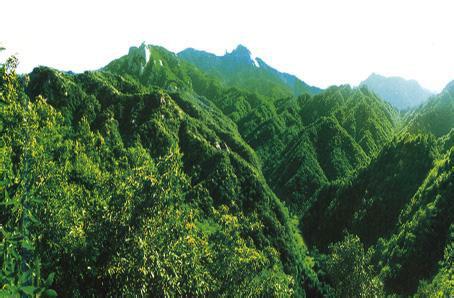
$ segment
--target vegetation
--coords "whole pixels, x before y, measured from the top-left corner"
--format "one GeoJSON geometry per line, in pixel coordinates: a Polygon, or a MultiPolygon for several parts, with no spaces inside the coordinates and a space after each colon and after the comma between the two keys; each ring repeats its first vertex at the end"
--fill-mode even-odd
{"type": "Polygon", "coordinates": [[[332,284],[334,288],[334,293],[336,297],[381,297],[384,295],[383,286],[380,280],[374,273],[374,269],[370,264],[370,260],[373,250],[365,251],[359,237],[352,235],[348,235],[341,241],[329,246],[330,253],[326,265],[327,274],[332,280],[332,284]]]}
{"type": "Polygon", "coordinates": [[[39,211],[45,203],[42,197],[35,191],[43,186],[51,168],[46,162],[47,149],[46,143],[52,141],[49,129],[55,116],[54,111],[49,107],[45,105],[43,99],[38,97],[35,103],[30,103],[25,95],[21,92],[15,70],[17,63],[16,58],[12,57],[0,66],[0,128],[1,134],[0,145],[0,203],[1,207],[0,226],[0,262],[1,266],[0,277],[0,295],[13,297],[24,296],[33,296],[56,297],[56,292],[49,287],[53,284],[54,274],[51,270],[48,275],[43,275],[41,271],[41,258],[36,252],[36,243],[41,236],[37,229],[42,223],[39,211]]]}
{"type": "Polygon", "coordinates": [[[415,133],[419,132],[432,134],[437,137],[441,137],[447,134],[454,126],[454,84],[450,83],[440,94],[430,99],[427,103],[416,110],[409,115],[405,129],[410,132],[415,133]]]}
{"type": "Polygon", "coordinates": [[[16,77],[14,58],[1,65],[0,98],[0,265],[0,294],[8,296],[125,296],[368,297],[391,295],[426,297],[448,297],[453,295],[454,183],[454,124],[449,116],[454,101],[450,87],[421,107],[403,117],[390,105],[366,88],[332,87],[323,91],[310,88],[301,81],[272,69],[261,60],[251,60],[250,53],[242,47],[222,57],[191,50],[176,55],[160,47],[141,45],[98,71],[75,74],[40,66],[27,76],[16,77]]]}

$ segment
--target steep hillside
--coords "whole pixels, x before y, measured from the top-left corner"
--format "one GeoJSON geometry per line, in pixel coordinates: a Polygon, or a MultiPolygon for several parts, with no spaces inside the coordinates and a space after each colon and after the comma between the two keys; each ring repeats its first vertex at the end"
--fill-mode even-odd
{"type": "Polygon", "coordinates": [[[219,82],[208,77],[202,72],[190,64],[179,58],[173,53],[162,47],[143,44],[138,47],[130,47],[128,54],[114,60],[104,67],[102,70],[124,76],[136,80],[144,86],[157,86],[172,91],[183,89],[193,89],[202,95],[206,95],[215,96],[221,86],[219,82]]]}
{"type": "Polygon", "coordinates": [[[373,245],[381,237],[390,235],[397,223],[399,214],[416,192],[433,166],[436,152],[434,141],[422,136],[417,137],[403,136],[388,144],[371,163],[348,181],[325,186],[311,200],[311,205],[305,211],[301,225],[306,241],[321,248],[326,248],[328,244],[342,239],[344,230],[357,234],[366,245],[373,245]]]}
{"type": "Polygon", "coordinates": [[[288,145],[280,154],[280,162],[269,174],[272,187],[276,190],[281,197],[286,199],[289,204],[291,204],[293,210],[298,210],[302,208],[306,198],[309,198],[317,189],[331,181],[351,175],[357,169],[367,164],[369,160],[367,156],[361,148],[353,139],[339,124],[335,118],[330,117],[328,118],[322,118],[318,121],[304,128],[288,145]]]}
{"type": "Polygon", "coordinates": [[[450,148],[454,147],[454,128],[452,128],[450,132],[442,137],[439,138],[438,141],[439,148],[442,153],[447,153],[450,149],[450,148]]]}
{"type": "Polygon", "coordinates": [[[414,80],[408,80],[398,77],[386,77],[373,73],[359,85],[365,86],[395,107],[400,110],[404,110],[416,107],[425,102],[428,98],[434,94],[420,86],[419,83],[414,80]]]}
{"type": "Polygon", "coordinates": [[[409,115],[408,123],[405,130],[414,133],[420,132],[433,134],[434,136],[439,137],[449,133],[454,126],[454,83],[449,83],[441,93],[433,97],[425,104],[409,115]]]}
{"type": "Polygon", "coordinates": [[[276,162],[276,158],[289,142],[301,129],[314,123],[325,117],[334,117],[340,125],[354,140],[368,156],[376,155],[385,143],[391,140],[399,123],[399,117],[394,109],[365,89],[353,89],[347,85],[339,87],[332,87],[318,95],[314,96],[303,95],[297,98],[285,98],[270,104],[260,105],[243,118],[238,124],[239,130],[245,139],[259,154],[265,161],[265,166],[272,167],[271,159],[276,162]]]}
{"type": "MultiPolygon", "coordinates": [[[[454,242],[454,149],[452,149],[438,161],[409,203],[403,210],[399,218],[399,222],[396,231],[389,239],[380,241],[378,247],[379,260],[386,286],[390,291],[405,295],[414,293],[421,279],[444,278],[435,274],[439,271],[439,275],[446,274],[446,270],[452,272],[452,249],[454,242]],[[443,260],[445,257],[445,263],[438,267],[438,262],[443,260]]],[[[454,292],[451,274],[446,283],[439,293],[445,291],[446,296],[451,296],[454,292]]]]}
{"type": "Polygon", "coordinates": [[[305,123],[310,123],[323,116],[333,115],[345,129],[369,156],[377,154],[386,142],[390,141],[398,124],[399,119],[395,110],[372,93],[363,88],[353,89],[348,86],[343,86],[339,87],[332,87],[322,94],[309,98],[302,108],[302,118],[305,123]]]}
{"type": "Polygon", "coordinates": [[[380,154],[365,168],[346,180],[336,181],[323,187],[315,193],[303,209],[300,227],[308,244],[328,253],[329,243],[338,242],[340,246],[346,232],[358,235],[363,243],[375,253],[371,261],[379,271],[387,293],[395,293],[406,296],[418,292],[422,297],[438,295],[449,296],[454,292],[454,288],[450,279],[450,263],[454,221],[452,216],[454,191],[450,189],[453,184],[453,149],[450,135],[437,139],[429,135],[402,135],[384,147],[380,154]],[[432,280],[429,284],[421,280],[432,280]]]}
{"type": "Polygon", "coordinates": [[[246,47],[239,45],[235,50],[222,56],[217,56],[213,54],[197,50],[190,48],[178,53],[179,57],[193,64],[208,74],[217,78],[227,86],[239,88],[251,92],[270,97],[282,97],[292,95],[297,96],[304,93],[315,94],[321,91],[319,88],[310,86],[296,77],[289,74],[280,72],[268,65],[259,58],[253,58],[250,51],[246,47]]]}
{"type": "Polygon", "coordinates": [[[239,130],[247,142],[254,148],[261,160],[264,173],[274,190],[296,210],[301,208],[317,189],[326,183],[350,176],[358,169],[366,165],[370,159],[378,154],[383,146],[393,138],[399,119],[397,113],[387,104],[365,89],[353,89],[348,86],[331,88],[315,96],[304,95],[297,98],[289,98],[276,101],[273,106],[263,105],[255,109],[238,124],[239,130]]]}

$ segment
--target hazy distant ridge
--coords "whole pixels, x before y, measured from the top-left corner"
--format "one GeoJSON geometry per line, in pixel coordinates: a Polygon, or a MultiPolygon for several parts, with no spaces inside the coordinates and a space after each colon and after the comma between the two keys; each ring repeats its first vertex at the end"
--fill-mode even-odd
{"type": "Polygon", "coordinates": [[[398,109],[403,110],[417,106],[427,100],[431,96],[435,94],[424,88],[415,80],[406,80],[400,77],[386,77],[373,73],[364,81],[360,85],[364,85],[398,109]]]}

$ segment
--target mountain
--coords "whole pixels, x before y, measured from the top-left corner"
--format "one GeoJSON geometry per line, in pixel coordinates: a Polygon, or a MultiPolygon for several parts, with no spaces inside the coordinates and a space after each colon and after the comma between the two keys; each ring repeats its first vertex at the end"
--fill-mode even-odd
{"type": "MultiPolygon", "coordinates": [[[[321,291],[303,240],[287,210],[268,186],[260,170],[256,154],[242,139],[234,123],[211,102],[189,89],[167,90],[155,85],[145,85],[128,75],[122,76],[103,71],[68,74],[44,66],[34,70],[22,87],[16,84],[19,92],[11,93],[12,102],[2,97],[0,116],[2,136],[1,156],[2,182],[2,203],[20,199],[24,181],[18,175],[30,174],[29,192],[40,198],[27,206],[36,218],[29,226],[33,236],[34,254],[40,260],[41,276],[54,275],[53,288],[59,293],[70,296],[127,296],[136,293],[161,296],[186,295],[242,296],[255,295],[302,295],[306,292],[320,295],[321,291]],[[18,124],[26,117],[33,129],[18,124]],[[27,108],[20,103],[25,97],[32,99],[27,108]]],[[[13,229],[15,222],[14,209],[2,209],[2,226],[13,229]]],[[[8,252],[0,260],[5,261],[16,257],[8,252]]],[[[2,238],[2,249],[6,243],[14,238],[2,238]]],[[[165,84],[170,81],[158,79],[154,82],[165,84]]],[[[165,70],[163,78],[172,74],[165,70]]]]}
{"type": "Polygon", "coordinates": [[[231,87],[237,87],[244,90],[257,93],[264,96],[281,97],[292,95],[298,96],[304,93],[315,94],[319,93],[321,89],[309,85],[292,75],[280,72],[268,65],[261,58],[253,58],[250,51],[241,44],[237,48],[223,56],[217,56],[213,54],[189,48],[184,50],[178,54],[179,57],[193,64],[208,74],[217,78],[225,85],[231,87]]]}
{"type": "Polygon", "coordinates": [[[384,144],[391,140],[396,130],[399,121],[398,114],[385,102],[364,88],[351,89],[348,85],[330,88],[315,96],[305,95],[295,98],[287,98],[276,101],[272,104],[260,105],[238,122],[238,127],[241,134],[257,153],[262,162],[263,171],[273,189],[296,211],[301,208],[314,191],[327,182],[351,175],[359,168],[367,165],[370,159],[379,153],[384,144]]]}
{"type": "Polygon", "coordinates": [[[435,144],[434,140],[423,137],[414,137],[406,135],[396,139],[386,145],[381,151],[379,155],[372,160],[368,166],[360,170],[354,175],[350,175],[349,182],[328,184],[315,195],[309,208],[305,210],[301,225],[308,243],[314,244],[325,249],[330,242],[341,240],[343,230],[346,229],[359,236],[366,245],[372,245],[381,237],[389,235],[398,221],[398,215],[418,189],[434,165],[436,154],[435,144]]]}
{"type": "Polygon", "coordinates": [[[441,93],[431,98],[428,102],[411,113],[408,117],[407,124],[404,130],[414,133],[430,133],[437,137],[440,137],[449,133],[454,126],[454,82],[449,83],[441,93]]]}
{"type": "Polygon", "coordinates": [[[341,243],[345,233],[357,234],[363,243],[374,253],[371,263],[379,269],[386,292],[408,296],[420,291],[422,296],[433,297],[437,292],[444,296],[451,296],[454,290],[447,280],[452,263],[443,261],[444,257],[452,261],[452,255],[454,218],[452,216],[454,205],[452,200],[454,180],[452,164],[454,146],[447,153],[439,152],[438,143],[433,136],[404,134],[387,145],[375,159],[371,161],[370,165],[360,170],[345,181],[335,181],[330,184],[326,184],[310,198],[308,206],[303,210],[300,227],[308,244],[328,253],[331,243],[341,243]],[[429,284],[420,281],[433,279],[433,283],[429,284]]]}
{"type": "MultiPolygon", "coordinates": [[[[453,199],[454,189],[454,151],[451,147],[450,152],[441,156],[416,193],[402,211],[399,217],[399,221],[395,231],[388,239],[380,241],[377,246],[378,259],[382,262],[382,273],[386,286],[392,291],[405,295],[409,295],[415,292],[421,280],[434,277],[433,281],[437,283],[436,279],[452,270],[454,239],[454,203],[453,199]]],[[[446,276],[446,285],[440,283],[436,292],[426,293],[427,296],[432,297],[436,294],[448,297],[454,293],[451,274],[450,278],[446,276]]]]}
{"type": "Polygon", "coordinates": [[[367,79],[359,84],[366,86],[372,91],[387,101],[399,110],[405,110],[416,107],[425,102],[430,97],[434,94],[431,91],[427,90],[420,86],[418,82],[414,80],[408,80],[398,77],[386,77],[373,73],[367,79]]]}
{"type": "Polygon", "coordinates": [[[194,88],[201,93],[203,92],[196,87],[196,82],[201,80],[210,81],[208,77],[195,67],[179,58],[173,53],[160,46],[147,45],[143,43],[138,47],[130,47],[128,54],[114,60],[101,69],[105,71],[115,73],[120,73],[124,76],[130,77],[145,86],[159,86],[168,90],[189,89],[194,88]]]}
{"type": "Polygon", "coordinates": [[[357,169],[367,164],[369,160],[367,156],[362,149],[348,133],[341,126],[335,118],[331,117],[322,118],[316,122],[306,127],[297,135],[293,139],[279,155],[274,156],[276,164],[269,175],[272,186],[281,197],[289,203],[293,210],[299,210],[305,202],[305,198],[309,198],[312,193],[329,182],[350,175],[357,169]]]}

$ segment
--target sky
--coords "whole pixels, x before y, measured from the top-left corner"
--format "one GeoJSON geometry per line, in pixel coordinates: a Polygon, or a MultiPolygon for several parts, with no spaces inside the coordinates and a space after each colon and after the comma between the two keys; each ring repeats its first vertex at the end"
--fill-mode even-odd
{"type": "Polygon", "coordinates": [[[79,0],[75,1],[57,0],[0,0],[2,25],[0,29],[0,44],[8,50],[0,55],[0,60],[11,54],[16,54],[20,61],[19,72],[30,72],[36,65],[45,65],[64,70],[81,71],[98,69],[114,59],[126,54],[130,46],[138,46],[143,42],[162,46],[175,52],[191,47],[221,55],[241,44],[249,48],[253,54],[279,70],[294,74],[309,84],[324,88],[333,85],[346,84],[357,85],[373,72],[387,76],[398,76],[416,80],[425,87],[433,91],[441,91],[446,84],[454,79],[454,17],[454,0],[392,0],[326,0],[300,1],[282,0],[277,1],[213,0],[178,1],[174,0],[149,1],[129,0],[125,1],[79,0]]]}

